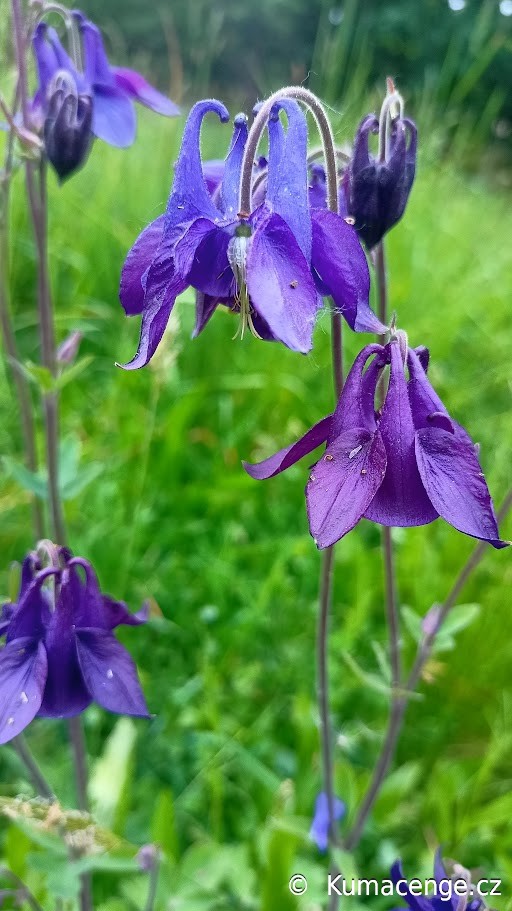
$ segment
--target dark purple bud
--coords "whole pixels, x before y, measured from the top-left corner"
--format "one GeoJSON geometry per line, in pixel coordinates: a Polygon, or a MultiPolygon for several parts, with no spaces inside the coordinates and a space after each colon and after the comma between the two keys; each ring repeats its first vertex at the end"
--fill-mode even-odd
{"type": "Polygon", "coordinates": [[[373,115],[368,115],[362,120],[355,138],[353,154],[348,173],[349,214],[354,217],[356,230],[368,249],[374,248],[403,215],[415,176],[417,144],[417,132],[415,124],[401,115],[402,99],[395,91],[386,97],[379,120],[373,115]],[[372,134],[380,136],[377,155],[370,153],[369,145],[372,134]]]}
{"type": "Polygon", "coordinates": [[[79,347],[84,333],[74,330],[61,344],[57,350],[57,363],[60,365],[69,365],[73,363],[78,353],[79,347]]]}
{"type": "Polygon", "coordinates": [[[56,73],[48,89],[48,109],[44,124],[44,138],[46,154],[48,159],[57,173],[61,182],[83,166],[87,159],[92,143],[93,135],[91,131],[93,108],[92,96],[84,93],[79,94],[75,80],[69,72],[62,70],[56,73]]]}

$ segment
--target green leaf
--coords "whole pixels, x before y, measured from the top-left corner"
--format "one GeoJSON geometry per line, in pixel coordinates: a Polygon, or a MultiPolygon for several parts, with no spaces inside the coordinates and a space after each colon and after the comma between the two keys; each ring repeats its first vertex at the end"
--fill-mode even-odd
{"type": "Polygon", "coordinates": [[[67,384],[74,380],[85,371],[94,358],[90,354],[82,358],[67,368],[63,370],[55,381],[55,385],[58,390],[62,390],[67,384]]]}
{"type": "Polygon", "coordinates": [[[422,620],[423,618],[408,606],[402,606],[401,612],[404,623],[410,635],[416,643],[420,642],[423,637],[422,620]]]}
{"type": "Polygon", "coordinates": [[[75,497],[79,494],[94,480],[102,473],[104,466],[98,462],[91,462],[78,471],[73,479],[60,484],[61,497],[65,500],[69,500],[75,497]]]}
{"type": "Polygon", "coordinates": [[[124,790],[128,781],[134,747],[136,739],[136,727],[131,719],[122,717],[115,725],[105,744],[103,755],[96,761],[90,781],[90,793],[96,816],[99,823],[106,826],[113,827],[120,809],[124,790]]]}
{"type": "Polygon", "coordinates": [[[171,789],[165,789],[160,792],[157,799],[151,825],[151,836],[153,841],[160,846],[162,850],[168,857],[173,858],[177,857],[178,853],[178,843],[175,822],[175,815],[173,795],[171,789]]]}
{"type": "Polygon", "coordinates": [[[27,469],[23,464],[8,456],[4,456],[2,461],[7,474],[15,479],[22,488],[34,494],[42,499],[47,499],[47,483],[45,478],[39,473],[34,473],[27,469]]]}
{"type": "Polygon", "coordinates": [[[39,365],[33,364],[30,360],[23,363],[17,362],[16,367],[27,379],[35,384],[44,395],[55,391],[55,381],[49,369],[39,365]]]}

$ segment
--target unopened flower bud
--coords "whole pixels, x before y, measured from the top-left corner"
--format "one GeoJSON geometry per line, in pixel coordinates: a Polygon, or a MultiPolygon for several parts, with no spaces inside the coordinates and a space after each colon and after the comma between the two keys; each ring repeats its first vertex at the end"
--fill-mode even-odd
{"type": "Polygon", "coordinates": [[[415,175],[417,143],[417,132],[415,124],[401,115],[402,99],[394,90],[385,99],[380,118],[368,114],[362,121],[357,132],[348,176],[349,212],[355,219],[356,230],[368,249],[375,247],[387,232],[397,223],[404,213],[415,175]],[[370,134],[379,134],[379,150],[376,157],[369,152],[370,134]]]}
{"type": "Polygon", "coordinates": [[[91,147],[93,136],[91,130],[93,107],[92,97],[87,94],[79,94],[75,80],[71,74],[63,70],[56,73],[48,89],[48,110],[44,124],[44,140],[47,157],[62,181],[83,166],[86,161],[91,147]]]}
{"type": "Polygon", "coordinates": [[[76,358],[83,335],[83,333],[75,330],[61,343],[57,350],[57,363],[62,366],[67,366],[73,363],[76,358]]]}
{"type": "Polygon", "coordinates": [[[136,856],[136,861],[141,872],[150,873],[158,862],[160,856],[158,847],[154,844],[146,844],[140,848],[136,856]]]}

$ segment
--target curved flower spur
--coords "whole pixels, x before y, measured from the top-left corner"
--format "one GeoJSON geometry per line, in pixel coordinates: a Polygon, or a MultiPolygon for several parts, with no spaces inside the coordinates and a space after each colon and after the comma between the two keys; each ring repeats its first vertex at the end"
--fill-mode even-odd
{"type": "Polygon", "coordinates": [[[320,421],[297,442],[258,464],[243,463],[246,470],[254,479],[265,479],[278,474],[326,441],[327,447],[323,456],[312,468],[306,488],[306,496],[310,531],[320,549],[330,546],[344,536],[364,517],[386,526],[418,526],[430,523],[440,516],[461,532],[488,542],[497,548],[508,546],[500,538],[492,502],[474,445],[465,430],[451,418],[427,377],[429,354],[426,348],[409,349],[404,333],[399,333],[386,345],[370,344],[361,351],[354,362],[334,413],[320,421]],[[390,367],[389,384],[381,413],[375,412],[375,395],[380,376],[388,363],[390,367]],[[407,365],[409,377],[404,376],[407,365]]]}
{"type": "Polygon", "coordinates": [[[311,349],[314,324],[322,294],[329,293],[351,326],[359,331],[382,331],[383,327],[369,308],[369,276],[367,262],[354,229],[333,212],[311,213],[308,200],[307,121],[299,103],[285,98],[276,100],[268,116],[269,141],[268,180],[264,199],[247,211],[241,211],[243,166],[250,146],[247,118],[242,114],[235,118],[234,133],[224,167],[216,170],[223,179],[207,183],[202,165],[199,140],[202,121],[207,112],[214,112],[224,122],[230,118],[225,107],[215,99],[198,102],[191,111],[185,129],[173,185],[165,215],[155,220],[144,230],[129,253],[121,276],[120,299],[127,315],[143,314],[138,354],[124,368],[133,370],[148,363],[160,342],[177,296],[190,286],[197,291],[195,336],[202,330],[220,303],[240,314],[240,334],[247,327],[260,338],[280,341],[291,349],[304,353],[311,349]],[[288,120],[286,133],[277,114],[283,108],[288,120]]]}
{"type": "Polygon", "coordinates": [[[124,604],[101,593],[96,575],[90,563],[80,558],[74,558],[68,550],[49,545],[52,565],[43,568],[37,553],[30,553],[23,563],[19,595],[16,603],[4,605],[0,625],[0,635],[6,635],[6,644],[0,651],[0,743],[6,743],[21,732],[36,716],[65,718],[81,713],[93,700],[110,712],[147,717],[148,712],[138,679],[136,668],[128,652],[115,638],[113,631],[119,625],[140,625],[148,618],[145,609],[132,615],[124,604]]]}

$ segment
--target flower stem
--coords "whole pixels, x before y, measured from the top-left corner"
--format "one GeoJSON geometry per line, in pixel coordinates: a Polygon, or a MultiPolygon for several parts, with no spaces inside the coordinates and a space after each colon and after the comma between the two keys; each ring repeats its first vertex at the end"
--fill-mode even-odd
{"type": "Polygon", "coordinates": [[[290,86],[281,89],[270,96],[261,107],[250,130],[245,149],[241,172],[241,184],[239,210],[242,213],[250,213],[251,209],[252,181],[253,166],[259,143],[273,106],[279,101],[285,98],[291,98],[304,104],[312,113],[319,131],[324,154],[327,188],[327,198],[328,208],[335,212],[338,212],[337,187],[337,158],[331,125],[320,100],[309,90],[299,86],[290,86]]]}
{"type": "Polygon", "coordinates": [[[75,772],[78,808],[83,811],[88,811],[89,807],[87,791],[88,780],[87,761],[87,755],[84,734],[80,716],[75,716],[69,719],[68,725],[71,743],[74,756],[75,772]]]}
{"type": "Polygon", "coordinates": [[[157,856],[151,869],[149,875],[149,883],[147,899],[144,907],[144,911],[154,911],[154,908],[157,895],[158,884],[160,868],[160,858],[157,856]]]}
{"type": "MultiPolygon", "coordinates": [[[[436,627],[430,634],[425,635],[418,649],[414,663],[403,689],[403,694],[394,700],[382,749],[368,789],[354,824],[345,841],[346,850],[354,850],[359,842],[367,819],[374,805],[394,756],[403,721],[409,702],[408,694],[414,693],[426,664],[431,654],[438,634],[450,611],[456,603],[461,592],[473,572],[480,563],[488,548],[486,542],[478,542],[456,578],[453,585],[441,606],[436,627]]],[[[499,522],[505,518],[512,506],[512,488],[507,494],[497,514],[499,522]]]]}
{"type": "Polygon", "coordinates": [[[22,734],[20,734],[12,740],[12,745],[28,771],[38,795],[52,802],[56,800],[55,795],[28,746],[26,741],[22,734]]]}
{"type": "Polygon", "coordinates": [[[14,885],[17,891],[22,898],[30,907],[34,911],[43,911],[43,908],[35,898],[28,888],[19,877],[7,868],[3,867],[0,870],[0,875],[2,878],[9,879],[14,885]]]}

